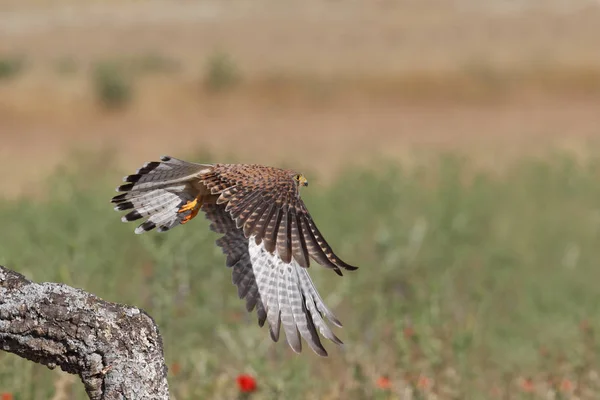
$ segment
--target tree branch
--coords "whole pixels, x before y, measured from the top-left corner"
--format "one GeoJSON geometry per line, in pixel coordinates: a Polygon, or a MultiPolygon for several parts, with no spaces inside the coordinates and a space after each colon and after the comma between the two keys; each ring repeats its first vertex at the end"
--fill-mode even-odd
{"type": "Polygon", "coordinates": [[[35,284],[19,274],[0,265],[0,349],[10,352],[27,359],[47,366],[52,369],[59,365],[64,371],[79,375],[91,400],[133,399],[168,399],[167,369],[164,362],[162,342],[158,329],[152,318],[140,309],[105,301],[91,294],[62,284],[50,283],[35,284]]]}

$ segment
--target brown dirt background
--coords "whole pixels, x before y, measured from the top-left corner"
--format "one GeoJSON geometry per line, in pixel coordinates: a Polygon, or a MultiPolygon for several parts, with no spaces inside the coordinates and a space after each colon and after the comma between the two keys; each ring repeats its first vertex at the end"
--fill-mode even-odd
{"type": "Polygon", "coordinates": [[[164,153],[181,157],[205,150],[224,160],[287,165],[332,176],[348,163],[372,163],[383,157],[409,162],[422,160],[428,154],[450,150],[468,154],[480,165],[495,168],[525,154],[542,154],[556,147],[588,155],[600,137],[600,2],[593,0],[528,0],[492,1],[470,0],[289,1],[243,0],[150,1],[0,0],[0,57],[23,56],[27,63],[24,72],[13,78],[0,80],[0,183],[3,197],[33,192],[32,188],[58,165],[67,162],[73,149],[93,150],[110,149],[120,168],[131,169],[164,153]],[[134,81],[134,101],[125,109],[107,112],[96,101],[89,73],[96,64],[105,60],[139,58],[149,54],[172,60],[177,67],[171,72],[138,74],[134,81]],[[242,82],[226,93],[212,94],[201,85],[206,63],[218,51],[230,54],[241,74],[242,82]],[[66,75],[58,70],[65,59],[74,64],[74,70],[66,75]]]}

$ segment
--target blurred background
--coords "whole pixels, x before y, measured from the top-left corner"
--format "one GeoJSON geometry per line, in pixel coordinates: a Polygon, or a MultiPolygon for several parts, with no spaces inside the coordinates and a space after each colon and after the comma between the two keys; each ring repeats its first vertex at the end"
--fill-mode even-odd
{"type": "MultiPolygon", "coordinates": [[[[237,398],[236,377],[251,373],[259,386],[252,398],[321,399],[403,398],[418,399],[598,398],[600,394],[599,349],[594,333],[599,326],[600,189],[598,147],[600,136],[600,3],[596,0],[457,0],[301,1],[243,0],[150,1],[0,0],[0,263],[39,281],[56,281],[83,288],[107,300],[138,305],[154,316],[163,334],[172,395],[174,399],[237,398]],[[207,222],[200,218],[167,234],[133,235],[134,225],[123,225],[109,203],[122,176],[165,154],[192,161],[261,163],[304,171],[312,185],[302,194],[322,232],[344,260],[362,268],[341,278],[318,266],[310,267],[315,283],[345,327],[336,331],[347,346],[340,350],[328,343],[329,359],[320,359],[307,349],[298,357],[281,341],[275,345],[253,315],[246,314],[207,222]]],[[[86,395],[77,379],[0,352],[0,393],[15,399],[83,399],[86,395]]]]}

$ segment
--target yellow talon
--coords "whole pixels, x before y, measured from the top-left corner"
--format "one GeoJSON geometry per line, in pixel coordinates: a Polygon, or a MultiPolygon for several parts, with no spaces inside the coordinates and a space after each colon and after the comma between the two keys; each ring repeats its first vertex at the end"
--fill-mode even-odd
{"type": "Polygon", "coordinates": [[[178,213],[182,213],[193,209],[197,206],[198,202],[198,198],[196,198],[192,201],[189,201],[178,210],[178,213]]]}
{"type": "Polygon", "coordinates": [[[191,213],[183,218],[180,224],[184,224],[188,222],[192,219],[197,215],[202,204],[201,201],[200,197],[198,197],[191,201],[190,201],[181,207],[178,211],[178,213],[181,213],[186,212],[191,210],[191,213]]]}
{"type": "Polygon", "coordinates": [[[191,213],[182,219],[181,224],[184,224],[188,222],[192,219],[198,214],[199,210],[200,209],[193,209],[191,213]]]}

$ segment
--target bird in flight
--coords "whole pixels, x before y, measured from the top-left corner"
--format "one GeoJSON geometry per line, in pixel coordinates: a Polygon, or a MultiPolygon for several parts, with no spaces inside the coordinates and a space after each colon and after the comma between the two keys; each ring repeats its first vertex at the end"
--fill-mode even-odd
{"type": "Polygon", "coordinates": [[[308,273],[311,259],[342,276],[342,270],[357,270],[337,256],[319,231],[300,196],[300,187],[309,185],[307,179],[295,171],[253,164],[197,164],[163,155],[160,161],[148,162],[134,174],[124,177],[125,183],[116,189],[122,193],[112,198],[116,210],[131,210],[121,218],[123,222],[144,220],[134,231],[139,234],[155,229],[162,233],[178,225],[187,223],[202,210],[211,222],[210,229],[222,235],[216,242],[226,256],[226,265],[232,268],[232,281],[237,286],[239,298],[245,298],[248,312],[256,308],[259,327],[267,321],[272,341],[278,341],[282,324],[289,346],[299,354],[302,349],[301,337],[305,339],[314,352],[322,356],[328,356],[317,333],[339,345],[343,344],[325,321],[341,327],[341,323],[323,302],[308,273]]]}

